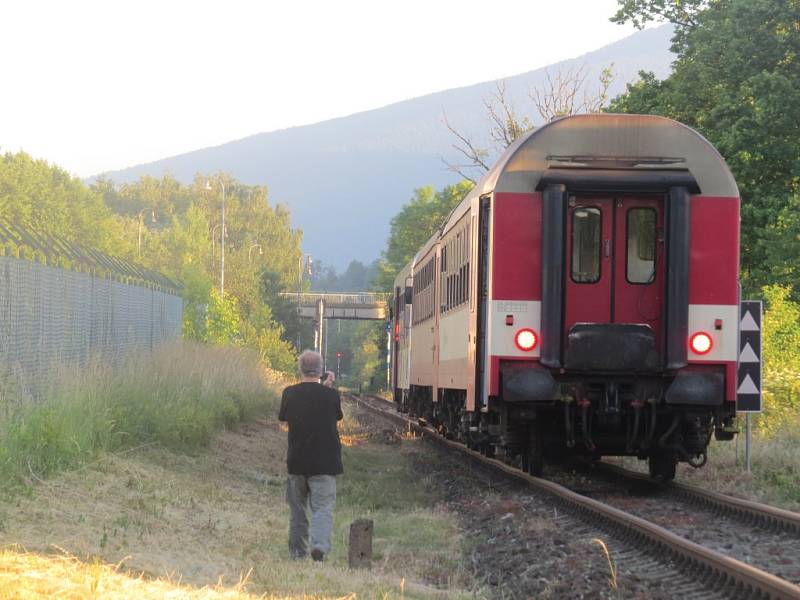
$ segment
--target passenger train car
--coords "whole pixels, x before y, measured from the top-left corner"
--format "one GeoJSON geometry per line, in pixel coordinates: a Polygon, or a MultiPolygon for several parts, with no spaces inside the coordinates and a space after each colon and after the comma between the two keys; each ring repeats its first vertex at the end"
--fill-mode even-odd
{"type": "Polygon", "coordinates": [[[712,145],[690,127],[658,116],[594,114],[559,118],[531,132],[512,145],[396,278],[393,297],[393,389],[398,409],[424,418],[443,432],[487,453],[518,461],[531,473],[540,474],[543,462],[576,452],[592,456],[633,455],[648,460],[653,477],[672,479],[678,460],[702,467],[711,435],[730,440],[734,434],[739,308],[739,193],[728,167],[712,145]]]}

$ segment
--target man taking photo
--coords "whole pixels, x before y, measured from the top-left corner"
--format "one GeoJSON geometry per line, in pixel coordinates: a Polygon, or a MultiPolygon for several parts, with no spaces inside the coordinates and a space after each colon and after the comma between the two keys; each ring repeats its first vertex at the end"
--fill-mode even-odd
{"type": "Polygon", "coordinates": [[[343,473],[341,447],[336,423],[343,418],[339,391],[319,383],[323,370],[323,360],[319,353],[306,349],[298,358],[301,382],[284,389],[278,419],[288,424],[287,483],[287,500],[290,511],[289,534],[289,551],[293,558],[301,559],[310,554],[314,561],[322,561],[330,551],[334,509],[336,497],[336,475],[343,473]]]}

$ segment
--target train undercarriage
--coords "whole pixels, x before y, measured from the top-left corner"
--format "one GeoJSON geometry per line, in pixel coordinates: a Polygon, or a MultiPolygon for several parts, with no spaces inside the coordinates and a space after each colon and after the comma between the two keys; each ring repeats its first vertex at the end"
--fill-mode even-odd
{"type": "Polygon", "coordinates": [[[668,403],[665,392],[669,384],[654,378],[642,380],[631,378],[594,376],[590,378],[559,382],[557,399],[545,402],[507,401],[500,397],[490,397],[488,411],[466,411],[466,391],[444,389],[439,391],[437,401],[433,401],[430,387],[413,386],[408,390],[397,390],[395,396],[398,410],[425,420],[445,436],[461,441],[473,449],[517,465],[533,475],[540,475],[545,462],[554,464],[579,456],[597,460],[604,456],[633,456],[648,461],[651,477],[665,481],[674,479],[677,462],[685,462],[696,468],[702,467],[707,461],[707,447],[713,434],[718,440],[731,440],[736,433],[734,404],[725,402],[716,406],[668,403]]]}

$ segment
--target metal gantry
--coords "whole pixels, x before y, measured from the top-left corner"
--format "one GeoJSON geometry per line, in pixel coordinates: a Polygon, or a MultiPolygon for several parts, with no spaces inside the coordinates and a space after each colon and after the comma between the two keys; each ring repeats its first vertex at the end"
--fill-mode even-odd
{"type": "Polygon", "coordinates": [[[359,320],[386,320],[388,316],[388,302],[389,294],[367,292],[347,293],[307,292],[295,293],[287,292],[280,295],[291,300],[297,307],[300,318],[313,319],[315,335],[314,347],[316,351],[322,352],[325,346],[325,320],[330,319],[359,320]]]}

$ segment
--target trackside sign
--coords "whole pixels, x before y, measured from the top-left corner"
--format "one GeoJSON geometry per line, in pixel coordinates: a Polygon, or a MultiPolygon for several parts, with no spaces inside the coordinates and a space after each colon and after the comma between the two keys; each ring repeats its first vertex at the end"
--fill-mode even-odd
{"type": "Polygon", "coordinates": [[[762,301],[742,301],[740,313],[740,330],[737,384],[737,412],[761,412],[762,408],[762,301]]]}

